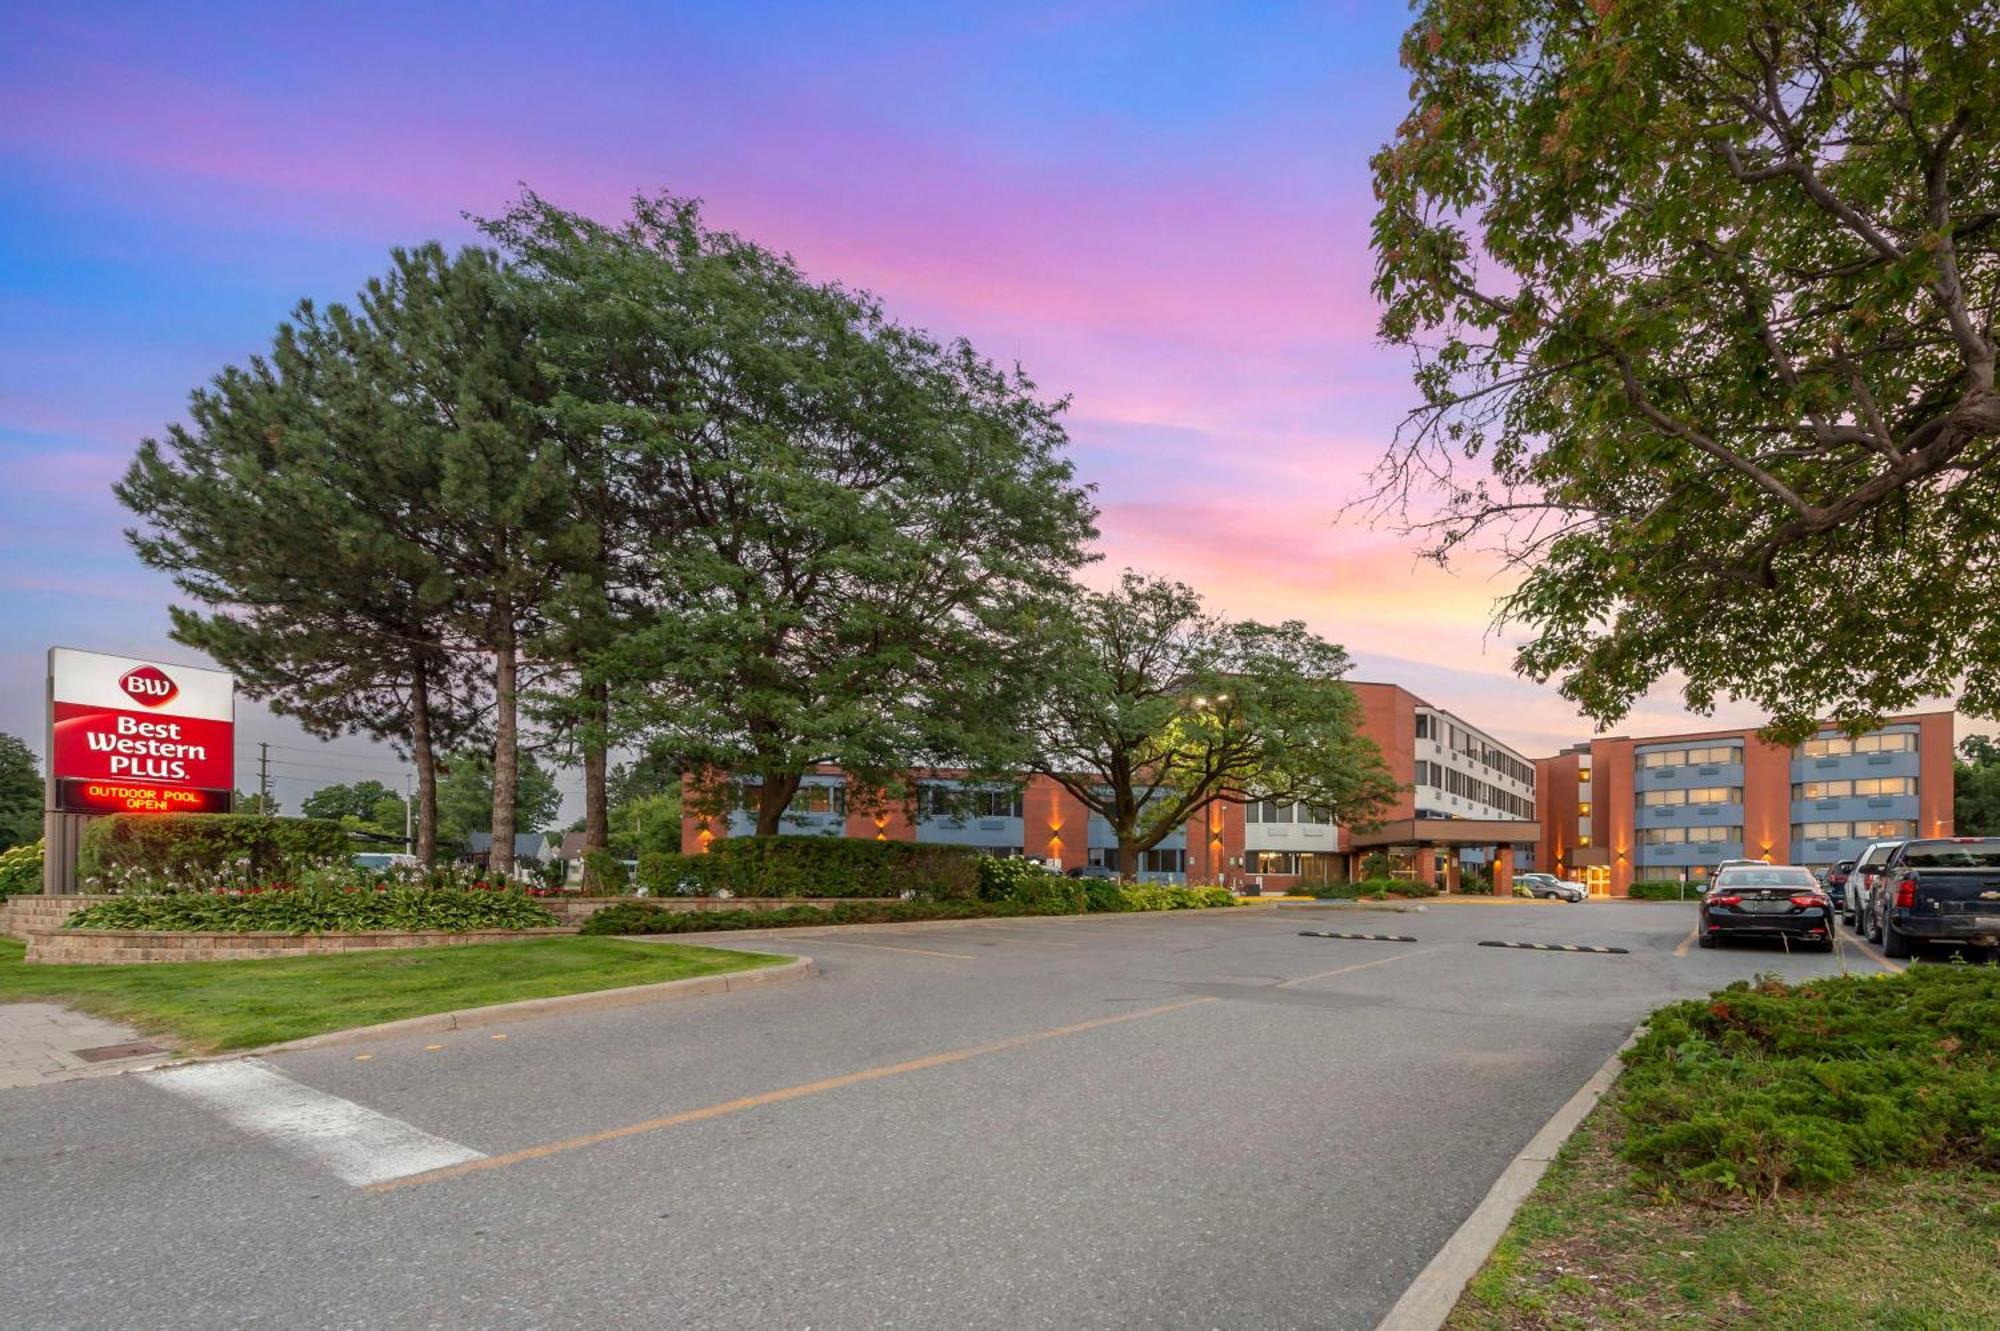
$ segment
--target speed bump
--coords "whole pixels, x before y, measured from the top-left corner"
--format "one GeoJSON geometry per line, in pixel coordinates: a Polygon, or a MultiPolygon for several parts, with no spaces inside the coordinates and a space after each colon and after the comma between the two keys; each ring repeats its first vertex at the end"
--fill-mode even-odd
{"type": "Polygon", "coordinates": [[[1612,946],[1483,940],[1477,946],[1556,952],[1602,954],[1629,954],[1629,949],[1612,946]]]}
{"type": "Polygon", "coordinates": [[[1398,942],[1415,942],[1419,940],[1411,936],[1401,935],[1332,931],[1300,931],[1299,936],[1351,940],[1398,942]]]}

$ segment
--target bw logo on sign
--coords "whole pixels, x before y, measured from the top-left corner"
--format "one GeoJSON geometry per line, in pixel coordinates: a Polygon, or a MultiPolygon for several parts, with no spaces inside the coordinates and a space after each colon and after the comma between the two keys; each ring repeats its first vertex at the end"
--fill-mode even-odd
{"type": "Polygon", "coordinates": [[[171,678],[155,666],[145,665],[129,671],[120,678],[119,685],[123,692],[142,705],[149,707],[160,707],[172,700],[180,690],[171,678]]]}

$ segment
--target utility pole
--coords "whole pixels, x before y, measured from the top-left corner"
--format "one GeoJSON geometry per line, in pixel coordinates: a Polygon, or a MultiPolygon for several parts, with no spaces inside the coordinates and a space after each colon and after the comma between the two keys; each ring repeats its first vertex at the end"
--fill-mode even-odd
{"type": "Polygon", "coordinates": [[[268,817],[271,807],[269,788],[268,752],[269,746],[267,742],[259,742],[259,813],[268,817]]]}

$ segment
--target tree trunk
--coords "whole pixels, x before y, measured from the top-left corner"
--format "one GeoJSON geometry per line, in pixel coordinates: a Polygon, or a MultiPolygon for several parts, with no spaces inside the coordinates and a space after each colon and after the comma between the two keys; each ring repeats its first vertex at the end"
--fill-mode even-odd
{"type": "Polygon", "coordinates": [[[779,834],[782,817],[801,784],[801,773],[776,774],[765,773],[760,791],[756,836],[773,836],[779,834]]]}
{"type": "Polygon", "coordinates": [[[431,738],[429,682],[427,668],[419,662],[413,676],[411,702],[411,745],[417,773],[416,841],[414,853],[425,870],[434,867],[436,859],[437,801],[436,758],[431,738]]]}
{"type": "Polygon", "coordinates": [[[496,650],[495,681],[495,737],[493,763],[492,839],[488,870],[496,878],[512,874],[514,864],[515,813],[518,781],[517,698],[517,660],[510,609],[503,603],[500,610],[502,628],[496,650]]]}
{"type": "Polygon", "coordinates": [[[1136,879],[1139,873],[1139,867],[1142,851],[1135,843],[1133,835],[1121,835],[1118,851],[1118,867],[1121,878],[1136,879]]]}
{"type": "Polygon", "coordinates": [[[600,683],[589,687],[590,725],[594,735],[582,745],[585,809],[584,846],[586,851],[608,848],[607,746],[604,738],[608,730],[608,685],[600,683]]]}

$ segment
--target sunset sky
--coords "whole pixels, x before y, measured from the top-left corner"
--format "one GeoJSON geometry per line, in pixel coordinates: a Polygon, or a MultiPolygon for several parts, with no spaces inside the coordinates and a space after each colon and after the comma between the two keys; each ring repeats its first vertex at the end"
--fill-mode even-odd
{"type": "MultiPolygon", "coordinates": [[[[1407,84],[1394,58],[1405,7],[1379,4],[717,4],[57,6],[0,0],[0,689],[0,726],[40,746],[43,649],[53,643],[189,660],[165,635],[170,586],[136,564],[109,488],[140,439],[178,417],[191,387],[257,351],[297,299],[347,299],[398,243],[472,238],[464,215],[498,212],[524,183],[559,203],[612,217],[638,189],[701,196],[711,221],[792,253],[811,274],[874,290],[896,316],[1022,365],[1050,396],[1069,395],[1075,462],[1103,508],[1100,580],[1127,564],[1184,578],[1232,615],[1301,618],[1354,653],[1358,677],[1396,680],[1538,755],[1590,733],[1554,691],[1512,677],[1508,633],[1491,634],[1492,571],[1420,569],[1412,542],[1339,516],[1413,399],[1406,357],[1375,342],[1367,159],[1399,119],[1407,84]]],[[[395,771],[357,740],[317,753],[297,732],[246,707],[244,738],[274,740],[288,812],[308,784],[395,771]]],[[[1684,714],[1665,698],[1621,726],[1628,734],[1682,726],[1684,714]]]]}

